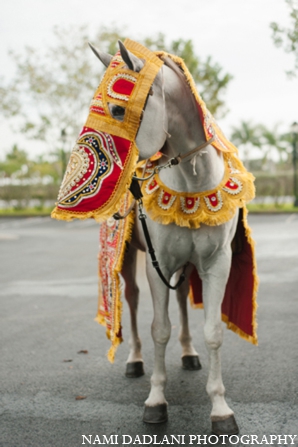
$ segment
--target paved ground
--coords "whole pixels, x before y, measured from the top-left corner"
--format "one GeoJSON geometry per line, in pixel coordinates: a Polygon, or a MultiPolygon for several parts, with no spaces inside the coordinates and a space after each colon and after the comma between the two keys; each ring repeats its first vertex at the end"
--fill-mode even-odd
{"type": "MultiPolygon", "coordinates": [[[[118,434],[119,446],[123,434],[136,435],[169,435],[210,434],[210,403],[205,391],[208,364],[203,339],[203,314],[198,310],[190,312],[192,331],[196,347],[200,353],[204,370],[197,372],[186,372],[180,368],[180,350],[177,342],[178,320],[175,300],[171,300],[172,337],[167,350],[169,422],[158,426],[147,425],[141,422],[144,401],[147,397],[152,366],[153,347],[150,335],[151,305],[148,287],[143,275],[139,271],[139,281],[142,292],[140,315],[146,375],[136,380],[124,378],[124,365],[128,350],[128,313],[125,305],[123,321],[125,342],[119,348],[114,366],[109,364],[105,357],[109,344],[105,337],[104,330],[93,321],[97,303],[97,265],[98,226],[92,221],[67,223],[52,221],[48,218],[0,219],[0,261],[1,265],[0,318],[0,447],[76,447],[82,445],[82,435],[100,436],[118,434]],[[85,400],[75,400],[77,395],[86,396],[85,400]],[[88,350],[88,354],[77,354],[81,350],[88,350]]],[[[284,434],[298,435],[298,398],[297,394],[298,370],[297,330],[298,306],[298,215],[273,215],[259,216],[251,215],[250,219],[256,241],[261,282],[259,296],[259,347],[253,347],[229,331],[225,331],[225,341],[222,351],[224,380],[228,402],[234,409],[242,434],[255,435],[284,434]]]]}

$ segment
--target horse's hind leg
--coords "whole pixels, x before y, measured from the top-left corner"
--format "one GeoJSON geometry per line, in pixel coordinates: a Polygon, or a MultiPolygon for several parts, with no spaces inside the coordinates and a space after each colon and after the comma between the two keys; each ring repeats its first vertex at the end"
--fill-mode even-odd
{"type": "MultiPolygon", "coordinates": [[[[188,317],[187,300],[189,289],[189,274],[187,275],[186,279],[176,291],[176,295],[179,307],[180,325],[179,340],[181,344],[182,350],[182,365],[183,369],[190,370],[200,370],[201,366],[198,354],[194,347],[193,348],[192,339],[189,329],[188,317]]],[[[176,276],[176,280],[180,275],[181,271],[180,270],[176,276]]],[[[191,270],[185,273],[189,273],[192,271],[192,266],[190,266],[191,270]]]]}
{"type": "Polygon", "coordinates": [[[125,297],[128,304],[130,312],[131,328],[129,346],[130,344],[130,350],[126,366],[126,371],[125,375],[130,378],[134,378],[142,376],[144,374],[143,361],[141,351],[141,343],[138,332],[137,321],[137,311],[139,299],[139,289],[136,282],[136,272],[137,250],[134,246],[130,244],[127,252],[126,252],[121,273],[125,282],[125,297]]]}

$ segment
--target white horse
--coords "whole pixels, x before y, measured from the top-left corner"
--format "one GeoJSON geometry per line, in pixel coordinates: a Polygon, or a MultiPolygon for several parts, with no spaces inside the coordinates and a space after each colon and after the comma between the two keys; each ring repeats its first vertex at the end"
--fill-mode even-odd
{"type": "MultiPolygon", "coordinates": [[[[221,319],[221,306],[227,281],[229,276],[231,261],[231,243],[235,233],[238,215],[237,214],[227,223],[217,226],[202,225],[197,229],[191,229],[173,224],[163,225],[148,218],[147,223],[153,246],[162,271],[168,281],[188,262],[196,268],[203,283],[203,297],[205,317],[204,334],[210,361],[207,390],[212,403],[211,419],[213,433],[229,435],[239,433],[232,409],[226,403],[221,371],[220,350],[223,339],[223,333],[221,319]]],[[[148,98],[136,140],[141,159],[148,159],[160,150],[169,157],[185,154],[206,141],[204,131],[201,124],[195,99],[180,68],[168,58],[155,79],[153,86],[153,93],[148,98]]],[[[151,391],[145,403],[144,422],[157,423],[167,421],[167,404],[165,396],[166,379],[165,352],[171,331],[171,326],[168,314],[169,289],[162,281],[153,267],[148,252],[146,252],[146,272],[153,300],[154,314],[152,333],[155,349],[154,370],[151,379],[151,391]]],[[[160,172],[160,178],[166,186],[179,192],[201,192],[213,189],[221,182],[224,174],[224,163],[222,155],[211,145],[207,145],[204,153],[196,157],[195,168],[197,175],[193,174],[193,168],[188,157],[177,166],[160,172]]],[[[125,295],[129,305],[131,316],[131,328],[130,351],[127,363],[127,376],[136,377],[143,373],[142,366],[141,342],[138,334],[137,325],[138,290],[135,279],[136,267],[136,253],[138,249],[146,251],[146,245],[140,222],[136,219],[131,246],[124,263],[122,274],[126,284],[125,295]]],[[[200,369],[198,355],[192,344],[187,322],[187,304],[188,280],[177,291],[181,319],[181,329],[179,338],[182,346],[182,355],[184,367],[190,369],[200,369]]],[[[139,72],[143,66],[143,61],[127,50],[123,44],[119,42],[121,55],[129,69],[139,72]]],[[[121,107],[110,105],[110,112],[117,120],[123,120],[124,111],[121,107]]],[[[112,57],[92,48],[100,60],[107,67],[112,57]]]]}

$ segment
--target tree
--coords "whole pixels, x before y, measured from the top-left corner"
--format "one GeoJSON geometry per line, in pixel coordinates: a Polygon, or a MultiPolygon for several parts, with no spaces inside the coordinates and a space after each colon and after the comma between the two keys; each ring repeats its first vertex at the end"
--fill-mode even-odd
{"type": "Polygon", "coordinates": [[[272,37],[275,45],[278,47],[282,47],[287,53],[292,53],[294,56],[294,66],[293,70],[287,72],[288,76],[294,77],[298,71],[298,0],[285,0],[290,10],[290,16],[291,24],[289,28],[280,26],[277,22],[273,22],[269,25],[273,31],[272,37]]]}
{"type": "Polygon", "coordinates": [[[261,146],[263,155],[262,159],[264,164],[270,158],[276,161],[277,163],[282,164],[288,160],[289,154],[289,149],[291,149],[291,144],[290,146],[291,139],[289,134],[283,134],[279,132],[277,124],[273,129],[268,129],[265,125],[260,126],[261,136],[261,146]]]}
{"type": "Polygon", "coordinates": [[[290,146],[291,139],[289,134],[283,134],[278,131],[278,124],[271,129],[261,124],[253,124],[250,122],[242,121],[239,127],[233,127],[231,138],[235,145],[239,146],[239,150],[243,152],[245,165],[249,170],[250,161],[253,157],[251,155],[254,149],[259,150],[260,154],[261,167],[264,168],[267,162],[270,160],[280,164],[280,165],[288,161],[291,144],[290,146]]]}
{"type": "Polygon", "coordinates": [[[40,182],[47,177],[51,183],[58,183],[61,179],[61,163],[57,162],[50,162],[42,156],[40,156],[34,161],[30,159],[26,151],[19,149],[18,145],[13,145],[12,149],[6,155],[4,161],[0,161],[0,178],[16,178],[20,180],[27,179],[34,179],[40,182]]]}
{"type": "Polygon", "coordinates": [[[28,172],[30,163],[28,158],[28,154],[23,150],[19,149],[17,145],[13,145],[11,151],[7,153],[4,161],[0,162],[0,175],[3,177],[9,177],[16,173],[20,176],[24,176],[28,172]]]}
{"type": "Polygon", "coordinates": [[[167,44],[165,34],[159,33],[155,39],[149,38],[144,39],[144,45],[153,50],[163,50],[176,55],[182,58],[190,71],[198,87],[199,92],[203,98],[207,105],[209,110],[218,117],[223,117],[227,112],[222,95],[226,90],[229,83],[232,79],[232,75],[228,73],[223,73],[222,67],[217,63],[213,63],[211,56],[208,56],[204,62],[196,54],[191,40],[178,39],[167,44]]]}
{"type": "Polygon", "coordinates": [[[249,171],[250,158],[250,154],[254,148],[261,149],[261,130],[262,130],[260,125],[254,125],[248,121],[241,121],[240,126],[232,128],[232,132],[231,139],[236,146],[239,146],[239,151],[243,150],[243,155],[244,163],[249,171]]]}
{"type": "MultiPolygon", "coordinates": [[[[93,39],[88,36],[88,30],[85,25],[78,28],[54,28],[54,44],[46,47],[41,51],[31,47],[25,47],[22,53],[10,53],[15,62],[16,72],[11,82],[6,85],[0,79],[0,97],[2,105],[2,113],[9,118],[15,117],[22,126],[18,127],[30,138],[46,142],[50,148],[52,153],[60,154],[61,162],[65,157],[66,147],[70,148],[80,129],[88,112],[88,104],[99,81],[103,69],[99,64],[95,64],[88,43],[89,39],[102,50],[114,54],[117,50],[117,39],[124,40],[123,31],[116,29],[103,28],[93,39]],[[62,142],[61,135],[65,136],[66,141],[62,142]]],[[[225,113],[222,95],[231,79],[231,75],[224,73],[221,67],[209,58],[203,62],[195,54],[192,41],[180,39],[166,44],[164,34],[159,34],[156,38],[145,38],[143,43],[153,49],[165,49],[184,58],[199,86],[199,90],[213,113],[221,114],[225,113]]]]}

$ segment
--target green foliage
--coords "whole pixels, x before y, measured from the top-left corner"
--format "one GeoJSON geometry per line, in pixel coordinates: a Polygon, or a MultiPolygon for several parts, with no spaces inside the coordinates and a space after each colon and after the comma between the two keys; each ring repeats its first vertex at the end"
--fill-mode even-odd
{"type": "Polygon", "coordinates": [[[281,166],[289,160],[291,151],[291,135],[279,132],[277,125],[272,129],[260,124],[255,125],[248,121],[241,121],[240,125],[232,127],[232,132],[231,139],[236,146],[243,152],[245,164],[247,168],[251,168],[250,163],[252,148],[256,148],[260,151],[261,167],[264,168],[268,160],[273,160],[281,166]]]}
{"type": "Polygon", "coordinates": [[[144,45],[153,50],[164,50],[169,53],[174,54],[182,58],[190,71],[198,87],[199,92],[205,101],[210,112],[218,117],[223,117],[227,112],[222,96],[232,78],[231,74],[223,73],[222,67],[217,63],[213,62],[210,56],[203,62],[196,54],[191,40],[178,39],[167,44],[165,34],[159,33],[156,38],[147,38],[143,40],[144,45]]]}
{"type": "Polygon", "coordinates": [[[298,68],[298,0],[285,0],[289,8],[290,14],[290,21],[291,23],[289,28],[284,27],[280,26],[277,22],[271,22],[270,26],[273,32],[272,36],[274,43],[277,47],[281,47],[288,53],[292,53],[294,56],[294,66],[293,70],[286,72],[291,77],[297,76],[298,68]]]}
{"type": "Polygon", "coordinates": [[[0,175],[5,177],[9,177],[16,172],[20,172],[22,175],[22,170],[27,173],[28,167],[29,162],[27,153],[25,151],[21,150],[15,144],[11,151],[11,152],[7,153],[4,161],[0,163],[0,175]]]}
{"type": "MultiPolygon", "coordinates": [[[[103,69],[101,65],[94,62],[94,56],[87,45],[89,40],[102,50],[114,54],[117,50],[117,39],[125,40],[122,30],[115,28],[102,28],[94,38],[90,39],[86,26],[66,28],[54,28],[54,43],[39,50],[32,47],[25,47],[22,52],[12,52],[11,56],[15,63],[15,75],[7,85],[0,78],[0,96],[2,107],[2,113],[6,118],[17,117],[21,125],[21,130],[27,137],[46,142],[50,148],[50,152],[65,151],[70,149],[88,112],[88,105],[101,76],[103,69]],[[66,141],[61,149],[61,131],[66,133],[66,141]]],[[[144,44],[153,49],[164,49],[169,52],[174,53],[182,57],[191,71],[199,87],[200,92],[212,112],[222,116],[226,112],[222,96],[232,76],[223,72],[222,68],[209,57],[205,62],[196,56],[191,40],[178,39],[167,44],[164,34],[158,34],[155,38],[149,37],[143,40],[144,44]]]]}
{"type": "Polygon", "coordinates": [[[4,161],[0,162],[0,177],[23,179],[36,179],[40,180],[45,177],[51,177],[54,183],[58,183],[60,181],[62,172],[61,161],[57,160],[50,162],[42,156],[38,157],[37,160],[32,160],[28,158],[28,154],[23,150],[19,149],[17,145],[14,145],[11,151],[7,153],[4,161]]]}
{"type": "Polygon", "coordinates": [[[43,209],[46,202],[51,202],[54,206],[58,193],[58,185],[52,185],[54,184],[46,185],[39,184],[37,185],[28,184],[26,185],[10,185],[0,186],[0,200],[2,200],[9,204],[9,203],[13,203],[13,208],[18,210],[28,208],[32,200],[36,201],[38,209],[43,209]]]}
{"type": "Polygon", "coordinates": [[[267,172],[261,172],[255,173],[256,181],[255,179],[256,193],[257,197],[270,197],[274,198],[276,204],[279,202],[280,197],[289,196],[293,195],[293,171],[288,171],[286,172],[281,172],[275,173],[267,172]]]}

